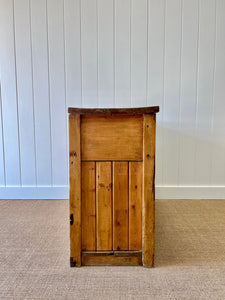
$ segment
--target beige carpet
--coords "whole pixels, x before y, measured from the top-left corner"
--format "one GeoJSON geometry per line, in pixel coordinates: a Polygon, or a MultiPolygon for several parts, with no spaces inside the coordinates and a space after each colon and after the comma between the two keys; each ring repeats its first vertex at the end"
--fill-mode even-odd
{"type": "Polygon", "coordinates": [[[0,205],[0,299],[153,299],[225,299],[225,201],[201,200],[156,200],[156,235],[155,268],[151,269],[140,267],[93,267],[69,268],[69,240],[68,201],[57,200],[39,201],[7,201],[1,200],[0,205]]]}

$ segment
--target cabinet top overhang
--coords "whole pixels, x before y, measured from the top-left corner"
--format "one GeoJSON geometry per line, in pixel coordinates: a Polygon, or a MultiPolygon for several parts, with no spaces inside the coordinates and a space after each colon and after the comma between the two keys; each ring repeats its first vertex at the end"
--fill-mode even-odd
{"type": "Polygon", "coordinates": [[[124,114],[134,115],[137,114],[154,114],[159,112],[159,106],[151,106],[149,107],[145,107],[125,108],[81,108],[69,107],[68,109],[68,113],[72,114],[89,115],[96,115],[94,114],[101,115],[105,115],[124,114]]]}

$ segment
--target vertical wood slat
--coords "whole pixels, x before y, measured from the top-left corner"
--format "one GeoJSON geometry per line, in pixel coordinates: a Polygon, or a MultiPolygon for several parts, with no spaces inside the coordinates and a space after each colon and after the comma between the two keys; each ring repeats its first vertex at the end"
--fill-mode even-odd
{"type": "Polygon", "coordinates": [[[15,33],[15,54],[16,64],[17,86],[18,115],[19,121],[20,148],[21,166],[21,184],[27,186],[32,185],[36,185],[36,152],[34,118],[33,95],[33,75],[32,68],[33,60],[31,50],[30,3],[26,0],[19,1],[14,1],[14,11],[15,33]]]}
{"type": "Polygon", "coordinates": [[[128,250],[129,239],[128,232],[129,234],[128,211],[128,162],[113,162],[113,250],[128,250]]]}
{"type": "Polygon", "coordinates": [[[142,255],[143,265],[146,267],[153,267],[154,263],[154,240],[155,218],[155,188],[154,184],[155,176],[155,149],[156,127],[156,115],[144,115],[143,120],[143,131],[144,135],[143,140],[143,203],[142,220],[143,224],[142,239],[142,255]]]}
{"type": "Polygon", "coordinates": [[[96,195],[95,190],[96,192],[95,162],[82,162],[81,166],[81,174],[82,190],[81,194],[82,200],[81,208],[82,232],[82,250],[96,250],[96,195]]]}
{"type": "Polygon", "coordinates": [[[129,162],[129,250],[141,250],[142,248],[142,169],[143,163],[141,162],[129,162]]]}
{"type": "Polygon", "coordinates": [[[65,102],[65,86],[64,41],[63,18],[63,1],[47,0],[47,21],[48,25],[47,29],[48,37],[48,48],[49,70],[49,89],[50,103],[51,125],[51,137],[52,159],[52,185],[67,185],[68,168],[67,167],[67,138],[66,134],[67,130],[66,109],[65,102]]]}
{"type": "Polygon", "coordinates": [[[14,34],[14,2],[12,1],[5,0],[0,2],[0,32],[1,66],[1,98],[2,120],[4,145],[5,165],[5,180],[6,186],[19,186],[21,183],[20,148],[17,106],[17,89],[15,53],[14,34]]]}
{"type": "Polygon", "coordinates": [[[80,144],[80,115],[76,114],[72,115],[70,113],[69,118],[69,152],[70,174],[70,215],[73,214],[73,218],[74,220],[72,225],[70,225],[71,257],[71,266],[81,266],[81,167],[80,144]]]}
{"type": "Polygon", "coordinates": [[[112,250],[112,162],[96,162],[96,198],[97,230],[97,250],[112,250]]]}
{"type": "Polygon", "coordinates": [[[46,0],[32,0],[30,3],[31,17],[30,15],[31,25],[32,58],[33,66],[32,64],[33,74],[33,87],[35,120],[35,130],[36,152],[37,180],[37,185],[51,185],[52,175],[52,166],[51,143],[51,120],[49,102],[48,61],[48,53],[47,49],[48,45],[47,40],[47,30],[46,26],[47,22],[46,9],[46,0]]]}

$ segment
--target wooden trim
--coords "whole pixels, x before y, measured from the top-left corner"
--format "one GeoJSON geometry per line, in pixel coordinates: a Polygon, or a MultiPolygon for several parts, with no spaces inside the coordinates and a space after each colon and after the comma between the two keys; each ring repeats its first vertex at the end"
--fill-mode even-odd
{"type": "Polygon", "coordinates": [[[155,219],[155,186],[154,182],[155,178],[155,149],[156,127],[156,115],[144,115],[143,120],[143,189],[142,222],[142,246],[143,252],[142,254],[143,266],[148,267],[154,267],[154,241],[155,219]]]}
{"type": "Polygon", "coordinates": [[[85,162],[143,162],[143,160],[87,160],[83,159],[80,161],[85,162]]]}
{"type": "Polygon", "coordinates": [[[80,114],[74,115],[69,115],[69,153],[70,175],[70,216],[73,215],[73,224],[70,225],[70,243],[71,257],[70,262],[71,266],[81,266],[81,166],[80,143],[80,114]]]}
{"type": "Polygon", "coordinates": [[[103,251],[82,251],[82,256],[97,256],[102,255],[106,256],[110,255],[119,256],[128,256],[132,255],[134,256],[138,256],[142,254],[142,251],[131,251],[127,250],[121,251],[108,250],[110,251],[104,250],[106,251],[102,250],[103,251]]]}
{"type": "Polygon", "coordinates": [[[109,266],[141,266],[142,264],[142,252],[140,251],[99,251],[95,252],[89,251],[84,251],[86,252],[82,252],[82,265],[91,266],[102,266],[100,265],[109,266]]]}
{"type": "Polygon", "coordinates": [[[123,108],[111,108],[107,109],[103,108],[92,108],[94,109],[86,108],[79,108],[69,107],[68,109],[68,113],[73,114],[77,114],[82,115],[86,114],[105,115],[124,114],[129,114],[133,115],[138,114],[154,114],[159,112],[159,106],[151,106],[151,107],[123,108]]]}

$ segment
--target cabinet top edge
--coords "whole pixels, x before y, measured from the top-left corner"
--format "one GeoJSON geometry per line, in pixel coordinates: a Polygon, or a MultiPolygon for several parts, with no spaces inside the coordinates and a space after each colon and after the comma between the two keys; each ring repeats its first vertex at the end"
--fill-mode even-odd
{"type": "Polygon", "coordinates": [[[151,106],[149,107],[145,107],[125,108],[83,108],[69,107],[68,109],[68,113],[71,114],[78,114],[83,115],[87,114],[92,115],[96,114],[105,115],[124,114],[134,114],[132,115],[139,114],[154,114],[159,112],[159,106],[151,106]]]}

